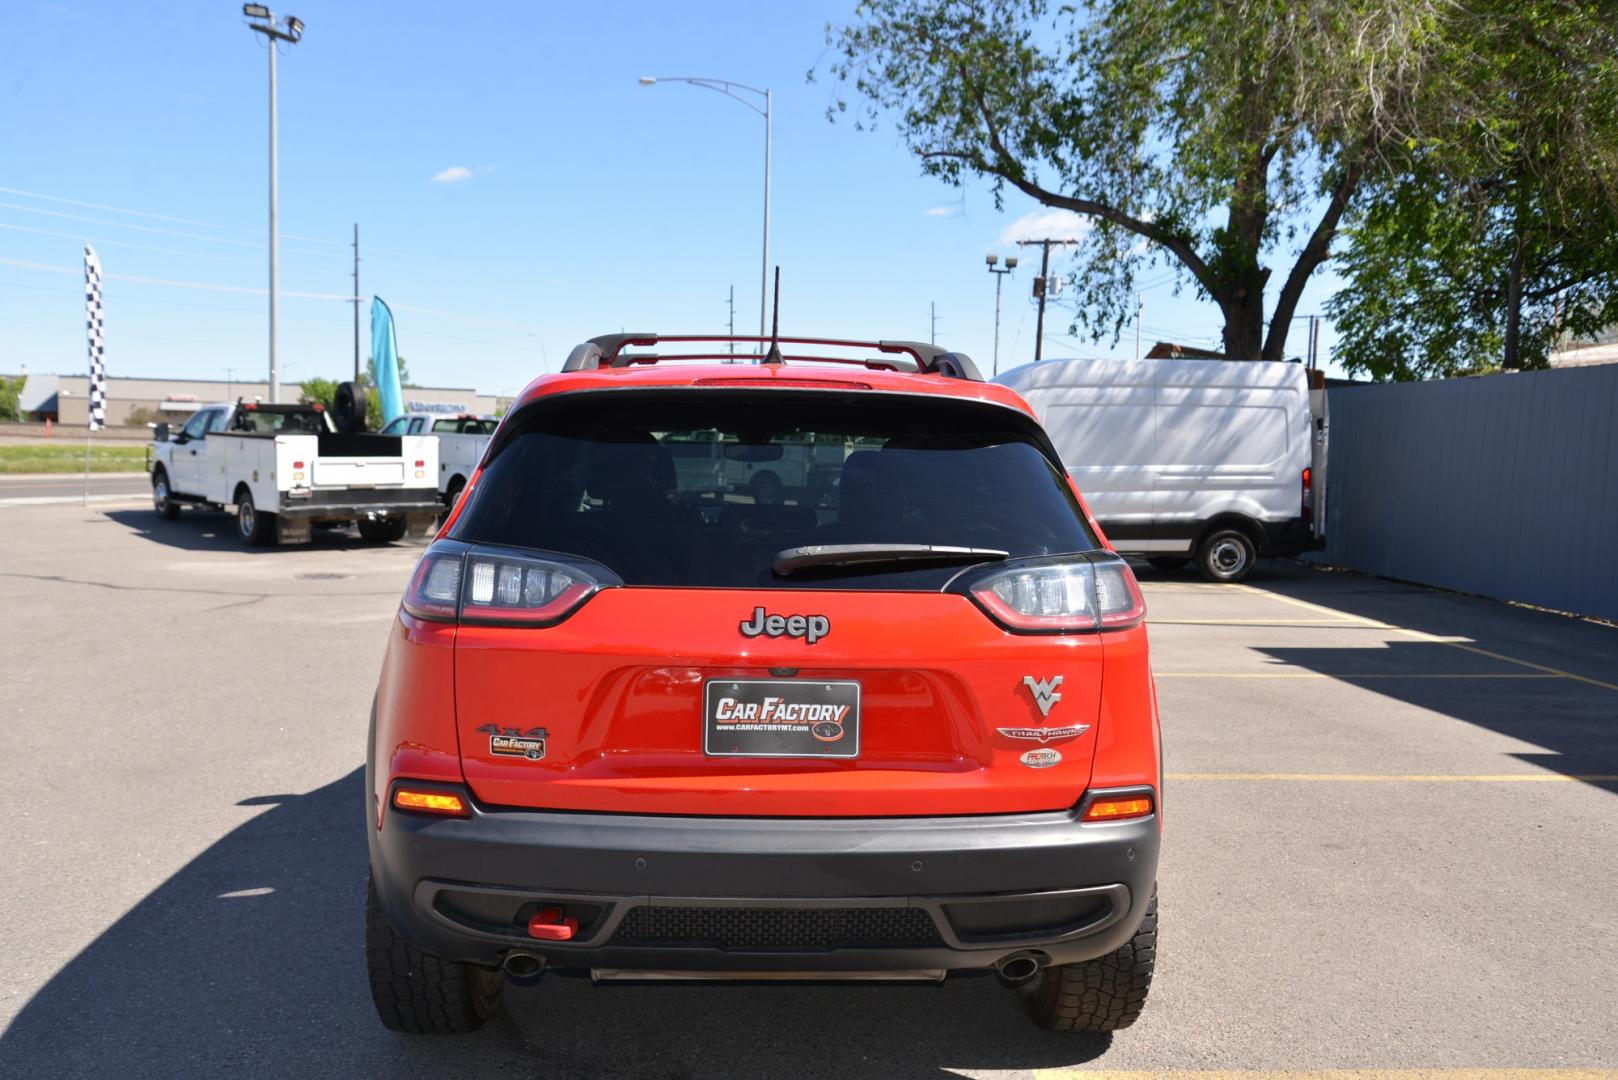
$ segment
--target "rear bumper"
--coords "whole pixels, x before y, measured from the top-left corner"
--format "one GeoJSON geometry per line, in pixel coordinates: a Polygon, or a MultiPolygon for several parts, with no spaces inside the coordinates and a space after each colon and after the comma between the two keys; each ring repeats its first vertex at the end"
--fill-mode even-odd
{"type": "Polygon", "coordinates": [[[306,497],[294,497],[285,492],[280,493],[277,513],[282,516],[315,518],[354,516],[366,514],[383,514],[389,516],[409,514],[439,514],[443,509],[435,488],[395,488],[391,489],[342,489],[312,492],[306,497]]]}
{"type": "Polygon", "coordinates": [[[1261,522],[1264,535],[1263,555],[1275,557],[1292,557],[1308,551],[1317,550],[1324,546],[1324,541],[1314,535],[1310,524],[1300,518],[1276,522],[1261,522]]]}
{"type": "Polygon", "coordinates": [[[859,973],[987,969],[1009,954],[1033,949],[1053,964],[1080,961],[1112,952],[1134,934],[1152,893],[1160,844],[1157,817],[1107,824],[1079,824],[1077,812],[958,818],[860,819],[731,819],[498,810],[475,807],[470,818],[432,818],[388,810],[381,830],[371,829],[371,869],[382,906],[401,937],[440,957],[492,965],[513,948],[541,956],[553,968],[635,971],[859,973]],[[580,923],[573,941],[538,941],[527,934],[527,917],[541,907],[558,906],[580,923]]]}

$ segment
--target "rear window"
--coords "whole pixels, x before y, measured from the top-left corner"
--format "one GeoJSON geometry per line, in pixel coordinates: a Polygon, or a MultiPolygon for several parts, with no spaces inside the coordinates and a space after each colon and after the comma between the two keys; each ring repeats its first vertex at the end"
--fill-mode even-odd
{"type": "Polygon", "coordinates": [[[937,590],[961,565],[878,566],[783,578],[772,569],[778,551],[803,545],[926,544],[1006,550],[1015,558],[1093,550],[1097,546],[1063,477],[1040,448],[1033,425],[997,406],[940,399],[891,399],[872,394],[668,391],[646,395],[610,391],[537,406],[516,420],[452,533],[458,539],[567,553],[602,562],[630,585],[702,587],[937,590]]]}

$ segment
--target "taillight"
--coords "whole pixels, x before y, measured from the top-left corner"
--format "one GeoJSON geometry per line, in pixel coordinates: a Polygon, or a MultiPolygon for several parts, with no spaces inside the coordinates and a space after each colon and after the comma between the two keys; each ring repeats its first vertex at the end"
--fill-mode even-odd
{"type": "Polygon", "coordinates": [[[1307,523],[1311,521],[1313,504],[1312,491],[1312,468],[1306,467],[1302,470],[1301,479],[1301,502],[1300,515],[1303,522],[1307,523]]]}
{"type": "Polygon", "coordinates": [[[470,813],[463,799],[458,794],[432,789],[416,789],[409,787],[400,787],[394,791],[393,804],[396,809],[420,813],[464,817],[470,813]]]}
{"type": "Polygon", "coordinates": [[[1122,629],[1138,625],[1145,616],[1145,603],[1126,561],[1111,552],[1094,552],[1076,555],[1026,561],[967,572],[960,580],[965,592],[994,619],[1008,629],[1020,632],[1077,633],[1122,629]]]}
{"type": "Polygon", "coordinates": [[[418,618],[485,625],[550,626],[567,617],[600,589],[621,584],[608,570],[597,565],[503,549],[472,547],[453,541],[440,541],[427,550],[413,575],[402,605],[406,611],[418,618]]]}

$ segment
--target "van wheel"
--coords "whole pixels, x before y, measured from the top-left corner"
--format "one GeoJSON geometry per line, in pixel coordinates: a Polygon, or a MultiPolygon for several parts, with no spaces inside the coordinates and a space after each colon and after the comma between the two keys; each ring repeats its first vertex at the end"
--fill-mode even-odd
{"type": "Polygon", "coordinates": [[[165,520],[174,520],[179,516],[180,506],[173,498],[166,471],[160,467],[153,472],[152,480],[154,509],[159,518],[165,520]]]}
{"type": "Polygon", "coordinates": [[[1244,532],[1235,528],[1223,528],[1215,531],[1204,538],[1198,548],[1195,558],[1198,570],[1204,578],[1211,582],[1228,583],[1238,582],[1247,576],[1256,561],[1257,553],[1252,539],[1244,532]]]}
{"type": "Polygon", "coordinates": [[[1157,918],[1155,889],[1141,924],[1129,941],[1111,954],[1090,961],[1049,967],[1019,988],[1026,1009],[1040,1027],[1056,1031],[1088,1033],[1106,1032],[1127,1028],[1137,1020],[1144,1009],[1155,964],[1157,918]]]}
{"type": "Polygon", "coordinates": [[[365,923],[367,968],[372,997],[381,1022],[391,1030],[413,1034],[466,1034],[480,1029],[497,1008],[505,976],[500,969],[449,961],[424,952],[405,942],[390,926],[377,898],[374,882],[368,879],[365,923]]]}
{"type": "Polygon", "coordinates": [[[1165,573],[1175,573],[1181,571],[1191,560],[1186,557],[1164,557],[1149,557],[1147,562],[1153,568],[1165,573]]]}
{"type": "Polygon", "coordinates": [[[243,489],[239,495],[236,512],[238,532],[242,540],[250,546],[268,546],[274,544],[276,532],[275,515],[257,511],[250,491],[243,489]]]}

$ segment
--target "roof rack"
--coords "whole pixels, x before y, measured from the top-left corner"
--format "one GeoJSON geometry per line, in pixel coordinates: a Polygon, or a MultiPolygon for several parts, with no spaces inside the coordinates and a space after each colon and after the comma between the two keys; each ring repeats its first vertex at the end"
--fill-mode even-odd
{"type": "MultiPolygon", "coordinates": [[[[563,365],[562,372],[589,371],[678,359],[722,359],[724,354],[661,355],[654,353],[625,353],[627,347],[653,346],[663,343],[699,342],[767,344],[772,338],[759,336],[693,335],[665,335],[649,332],[602,335],[576,346],[563,365]]],[[[906,341],[874,341],[839,339],[782,337],[777,339],[781,345],[801,345],[870,348],[889,354],[908,354],[917,373],[982,382],[982,375],[969,356],[926,343],[906,341]]],[[[897,358],[891,365],[863,359],[800,355],[797,360],[861,364],[867,366],[890,366],[896,370],[911,370],[906,362],[897,358]]]]}

